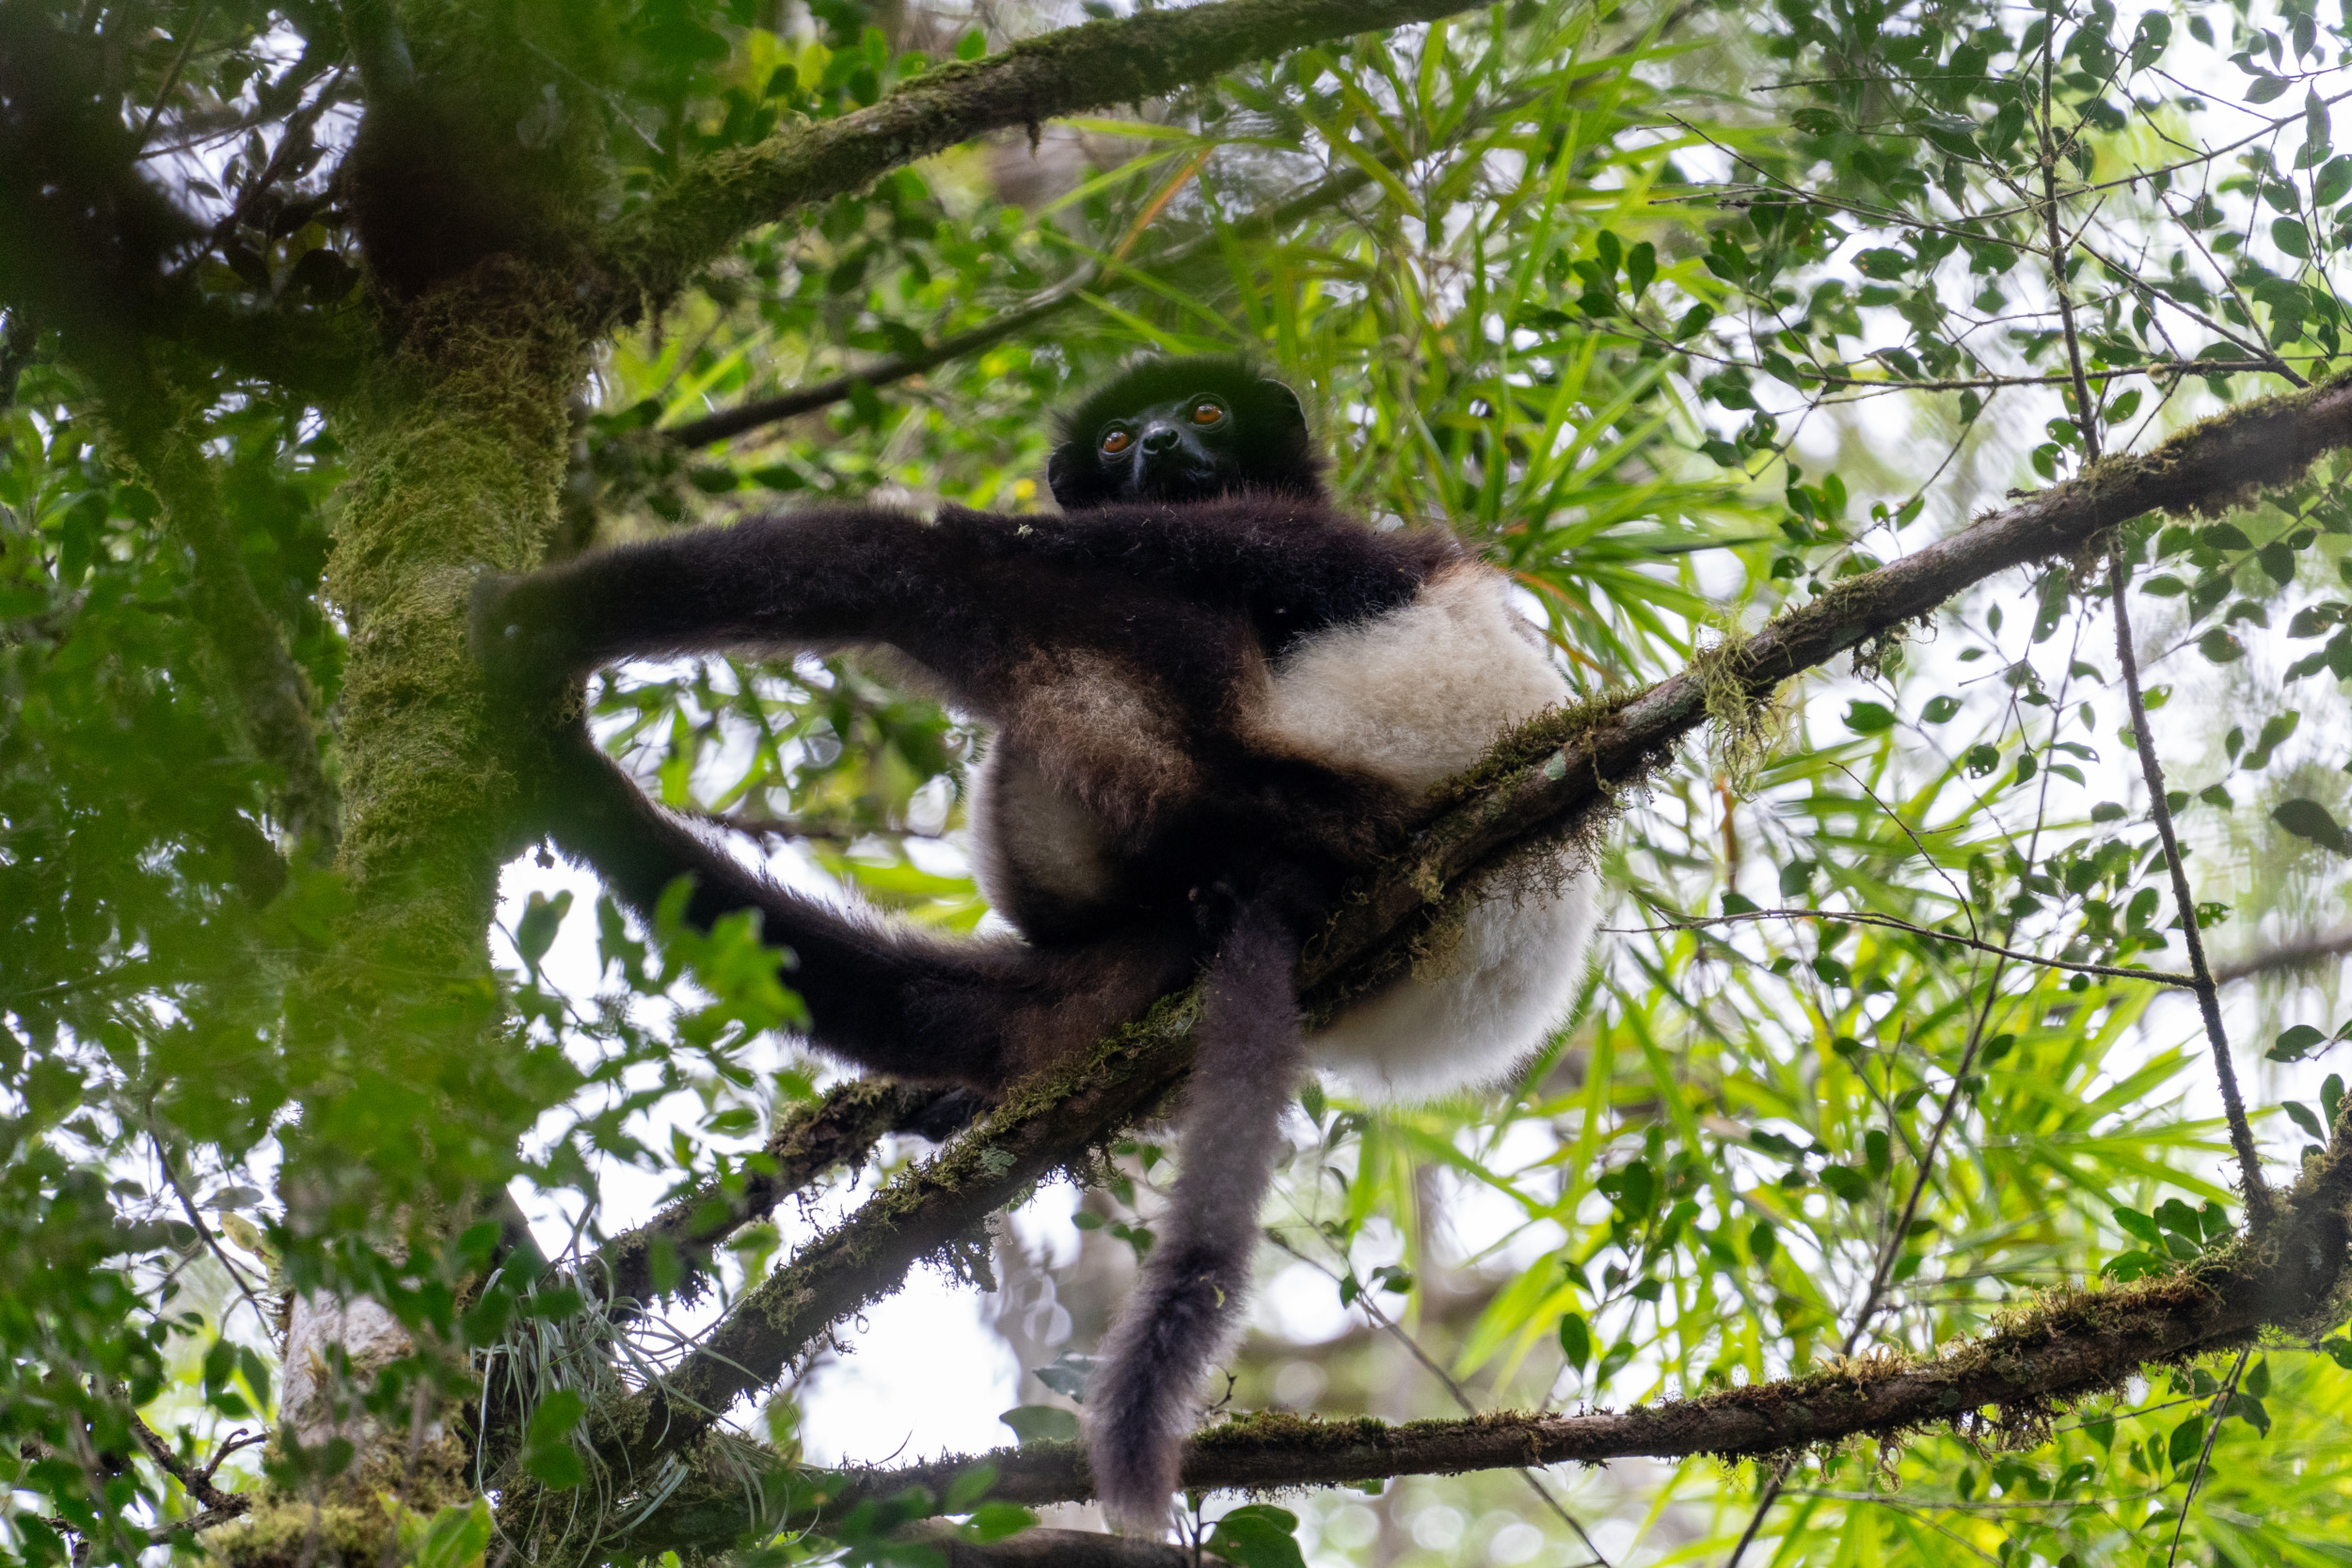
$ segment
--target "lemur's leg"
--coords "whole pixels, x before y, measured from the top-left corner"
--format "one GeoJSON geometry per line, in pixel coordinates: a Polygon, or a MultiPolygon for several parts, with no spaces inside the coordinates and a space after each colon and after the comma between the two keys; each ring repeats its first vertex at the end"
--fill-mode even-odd
{"type": "Polygon", "coordinates": [[[1154,1536],[1164,1531],[1178,1481],[1181,1445],[1196,1419],[1201,1374],[1232,1339],[1248,1289],[1261,1206],[1283,1146],[1279,1123],[1304,1070],[1304,1046],[1294,985],[1301,923],[1318,904],[1294,888],[1263,888],[1239,895],[1225,939],[1209,971],[1183,1121],[1180,1174],[1141,1276],[1108,1338],[1085,1404],[1089,1465],[1099,1497],[1114,1524],[1154,1536]]]}
{"type": "Polygon", "coordinates": [[[857,918],[774,885],[660,809],[577,728],[556,741],[547,787],[548,833],[566,854],[590,863],[623,900],[648,917],[676,877],[693,879],[684,918],[699,927],[739,910],[759,910],[765,941],[792,950],[798,965],[785,976],[810,1010],[810,1039],[827,1053],[863,1069],[915,1079],[958,1082],[990,1091],[1079,1052],[1190,975],[1197,962],[1198,938],[1184,921],[1133,925],[1086,943],[1039,949],[1010,939],[937,939],[857,918]]]}

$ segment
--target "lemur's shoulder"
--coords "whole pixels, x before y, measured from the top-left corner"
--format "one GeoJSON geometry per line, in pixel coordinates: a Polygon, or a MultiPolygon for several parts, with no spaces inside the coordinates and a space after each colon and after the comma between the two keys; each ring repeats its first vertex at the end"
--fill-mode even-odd
{"type": "Polygon", "coordinates": [[[1312,498],[1288,493],[1246,491],[1201,501],[1114,503],[1070,515],[985,514],[954,507],[942,510],[938,525],[967,536],[978,549],[1157,583],[1194,601],[1224,605],[1250,616],[1271,653],[1320,628],[1375,616],[1409,602],[1432,578],[1469,559],[1461,544],[1442,529],[1378,531],[1359,516],[1312,498]]]}

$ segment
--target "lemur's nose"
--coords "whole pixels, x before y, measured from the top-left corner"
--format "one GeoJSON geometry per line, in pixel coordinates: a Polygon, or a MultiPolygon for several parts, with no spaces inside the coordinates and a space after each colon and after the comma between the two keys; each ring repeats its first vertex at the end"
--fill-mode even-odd
{"type": "Polygon", "coordinates": [[[1146,453],[1155,455],[1168,451],[1176,446],[1179,439],[1179,433],[1173,425],[1162,423],[1152,426],[1143,436],[1141,445],[1146,453]]]}

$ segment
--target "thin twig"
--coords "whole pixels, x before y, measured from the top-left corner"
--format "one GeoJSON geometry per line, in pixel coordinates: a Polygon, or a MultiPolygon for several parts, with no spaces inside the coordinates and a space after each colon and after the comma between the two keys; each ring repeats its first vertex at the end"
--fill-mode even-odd
{"type": "Polygon", "coordinates": [[[1977,938],[1943,931],[1876,912],[1783,908],[1677,919],[1665,926],[1603,928],[1610,934],[1657,934],[1705,927],[1777,919],[1788,920],[1811,919],[1895,929],[1924,938],[1952,943],[2036,966],[2102,977],[2142,980],[2191,990],[2197,983],[2194,976],[2172,972],[2076,962],[2046,958],[1977,938]]]}
{"type": "MultiPolygon", "coordinates": [[[[1369,1293],[1359,1291],[1354,1301],[1375,1325],[1393,1337],[1421,1367],[1440,1384],[1465,1415],[1475,1417],[1482,1412],[1459,1383],[1422,1347],[1416,1338],[1381,1310],[1369,1293]]],[[[1549,1491],[1532,1467],[1521,1465],[1517,1470],[1546,1507],[1576,1535],[1598,1568],[1611,1568],[1609,1560],[1581,1523],[1549,1491]]],[[[1279,1249],[1336,1281],[1340,1276],[1325,1263],[1303,1255],[1275,1231],[1265,1233],[1279,1249]]]]}
{"type": "Polygon", "coordinates": [[[2118,651],[2135,742],[2171,883],[2203,1024],[2212,1051],[2233,1147],[2239,1164],[2249,1223],[2258,1232],[2269,1224],[2273,1210],[2237,1083],[2219,1005],[2216,981],[2208,963],[2167,796],[2165,781],[2146,713],[2127,605],[2128,568],[2119,539],[2110,539],[2108,549],[2109,581],[2118,651]]]}
{"type": "Polygon", "coordinates": [[[843,401],[859,385],[875,388],[913,376],[1029,329],[1079,302],[1117,272],[1127,276],[1106,286],[1115,286],[1137,276],[1186,264],[1232,237],[1248,237],[1275,230],[1306,214],[1343,200],[1370,184],[1372,176],[1361,168],[1349,168],[1232,226],[1229,231],[1209,233],[1136,262],[1126,261],[1122,252],[1092,260],[1069,277],[981,325],[914,350],[882,356],[856,371],[713,413],[656,432],[664,440],[680,447],[704,446],[843,401]]]}
{"type": "Polygon", "coordinates": [[[250,1512],[252,1501],[250,1496],[230,1494],[229,1501],[220,1507],[209,1509],[188,1518],[159,1526],[149,1531],[149,1539],[154,1545],[166,1544],[182,1532],[199,1533],[242,1517],[250,1512]]]}
{"type": "MultiPolygon", "coordinates": [[[[210,1477],[218,1461],[199,1473],[180,1460],[167,1442],[135,1412],[129,1416],[134,1436],[153,1462],[181,1484],[184,1491],[207,1510],[235,1508],[239,1513],[250,1506],[250,1499],[220,1489],[211,1483],[210,1477]]],[[[248,1446],[231,1439],[236,1447],[248,1446]]]]}
{"type": "Polygon", "coordinates": [[[2189,1479],[2166,1560],[2166,1568],[2175,1567],[2190,1505],[2205,1473],[2224,1414],[2238,1386],[2253,1347],[2249,1345],[2241,1350],[2232,1371],[2209,1407],[2207,1424],[2196,1466],[2189,1479]]]}
{"type": "Polygon", "coordinates": [[[174,90],[199,39],[202,25],[208,18],[210,5],[208,1],[198,8],[189,23],[186,34],[167,71],[143,120],[134,143],[134,147],[143,147],[161,115],[167,101],[174,90]]]}
{"type": "Polygon", "coordinates": [[[2282,970],[2309,967],[2329,958],[2338,958],[2352,953],[2352,927],[2286,942],[2266,950],[2215,966],[2212,972],[2217,984],[2229,983],[2282,970]]]}
{"type": "Polygon", "coordinates": [[[170,1187],[186,1217],[206,1248],[224,1268],[231,1284],[255,1314],[258,1323],[266,1328],[271,1322],[271,1316],[257,1298],[243,1268],[225,1252],[179,1179],[170,1156],[160,1136],[151,1131],[150,1136],[167,1184],[170,1187]]]}
{"type": "MultiPolygon", "coordinates": [[[[2241,1166],[2249,1222],[2258,1229],[2268,1222],[2270,1208],[2235,1078],[2215,984],[2206,958],[2144,706],[2126,600],[2128,569],[2118,539],[2110,538],[2108,551],[2116,636],[2136,743],[2177,903],[2196,993],[2214,1054],[2233,1143],[2241,1166]]],[[[2045,37],[2042,80],[2044,123],[2042,166],[2052,271],[2073,377],[2077,426],[2089,463],[2102,456],[2097,409],[2083,371],[2081,352],[2066,276],[2066,245],[2059,228],[2055,183],[2056,154],[2047,132],[2052,47],[2045,37]]],[[[2054,33],[2058,19],[2056,0],[2050,0],[2046,27],[2054,33]]]]}

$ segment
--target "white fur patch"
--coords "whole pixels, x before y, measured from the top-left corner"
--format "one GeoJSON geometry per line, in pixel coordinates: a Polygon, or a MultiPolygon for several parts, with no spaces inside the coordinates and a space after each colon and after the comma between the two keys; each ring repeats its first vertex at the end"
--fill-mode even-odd
{"type": "Polygon", "coordinates": [[[1479,760],[1506,728],[1565,699],[1569,690],[1531,627],[1507,603],[1505,579],[1489,568],[1464,562],[1434,576],[1411,602],[1386,614],[1327,629],[1303,641],[1272,667],[1271,689],[1254,724],[1281,749],[1346,771],[1369,773],[1417,796],[1479,760]]]}
{"type": "Polygon", "coordinates": [[[1491,892],[1465,911],[1463,931],[1440,975],[1428,980],[1405,976],[1361,1001],[1308,1041],[1311,1057],[1349,1092],[1373,1102],[1421,1102],[1458,1088],[1497,1083],[1536,1050],[1565,1017],[1582,979],[1586,945],[1595,921],[1597,878],[1581,867],[1546,893],[1491,892]]]}
{"type": "Polygon", "coordinates": [[[992,747],[975,779],[970,816],[977,881],[991,904],[1000,910],[1017,907],[1025,895],[1043,895],[1067,905],[1088,905],[1104,896],[1114,880],[1110,838],[1100,817],[1070,791],[1055,785],[1030,759],[1001,744],[992,747]]]}
{"type": "MultiPolygon", "coordinates": [[[[1417,795],[1477,762],[1507,728],[1567,698],[1570,689],[1506,598],[1506,580],[1488,567],[1465,562],[1435,576],[1411,603],[1387,614],[1327,630],[1292,650],[1272,670],[1271,689],[1254,727],[1277,745],[1338,768],[1371,773],[1417,795]]],[[[1459,942],[1438,976],[1401,979],[1354,1006],[1309,1043],[1314,1059],[1358,1095],[1387,1102],[1423,1100],[1467,1085],[1494,1082],[1535,1049],[1563,1019],[1581,980],[1597,882],[1593,872],[1563,863],[1558,881],[1544,893],[1492,890],[1466,911],[1459,942]]]]}

